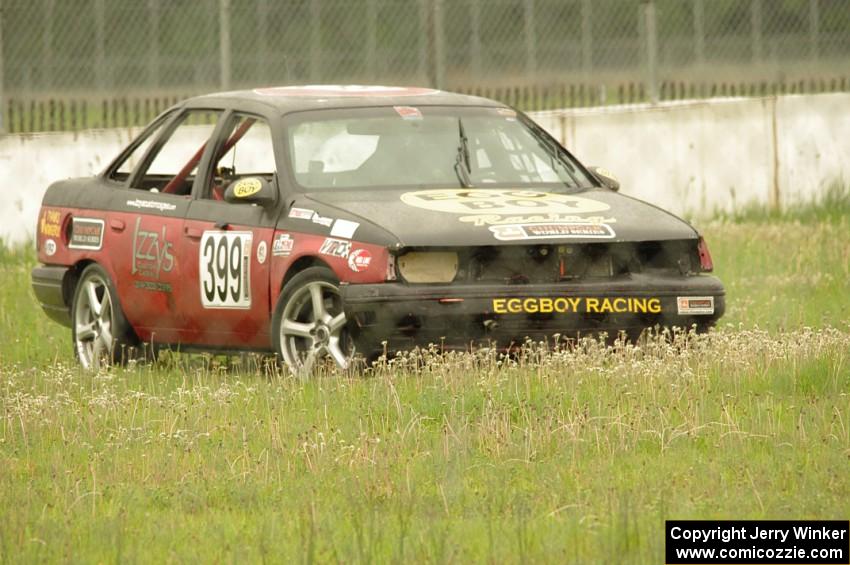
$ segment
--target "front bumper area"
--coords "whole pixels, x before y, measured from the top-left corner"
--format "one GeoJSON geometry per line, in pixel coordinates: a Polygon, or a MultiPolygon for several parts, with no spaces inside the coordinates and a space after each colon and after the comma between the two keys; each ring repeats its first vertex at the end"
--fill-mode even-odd
{"type": "Polygon", "coordinates": [[[505,347],[522,342],[527,338],[538,340],[550,338],[554,334],[571,337],[605,332],[614,337],[621,331],[635,338],[643,329],[656,326],[706,329],[715,324],[725,311],[725,290],[718,279],[708,275],[667,277],[641,274],[625,278],[550,284],[500,285],[484,284],[414,285],[394,283],[340,286],[346,314],[355,323],[358,345],[361,350],[392,351],[434,343],[450,349],[463,348],[474,342],[492,340],[505,347]],[[705,303],[709,297],[713,303],[713,311],[694,309],[680,313],[682,306],[680,299],[692,299],[694,305],[705,303]]]}
{"type": "Polygon", "coordinates": [[[36,297],[45,313],[52,319],[67,327],[71,327],[70,306],[70,287],[68,274],[72,271],[68,267],[60,266],[40,266],[33,269],[31,273],[32,287],[36,297]]]}

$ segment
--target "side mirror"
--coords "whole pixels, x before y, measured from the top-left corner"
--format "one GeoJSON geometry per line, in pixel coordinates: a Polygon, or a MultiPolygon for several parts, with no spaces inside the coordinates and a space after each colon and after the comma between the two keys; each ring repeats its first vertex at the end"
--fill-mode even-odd
{"type": "Polygon", "coordinates": [[[620,184],[616,177],[609,171],[601,167],[592,166],[588,168],[605,187],[613,191],[618,191],[620,187],[620,184]]]}
{"type": "Polygon", "coordinates": [[[274,203],[276,201],[276,197],[273,185],[264,179],[259,177],[247,177],[237,180],[229,184],[224,193],[224,200],[229,203],[245,203],[258,204],[262,206],[274,203]]]}

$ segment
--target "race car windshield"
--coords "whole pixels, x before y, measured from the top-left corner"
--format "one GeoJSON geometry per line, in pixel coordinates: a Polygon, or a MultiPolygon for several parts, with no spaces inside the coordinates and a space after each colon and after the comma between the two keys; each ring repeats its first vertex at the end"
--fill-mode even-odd
{"type": "Polygon", "coordinates": [[[304,189],[331,189],[358,187],[494,187],[560,187],[575,190],[595,185],[586,172],[535,125],[526,122],[512,110],[501,108],[435,107],[396,107],[362,108],[301,113],[292,117],[287,130],[291,163],[295,181],[304,189]]]}

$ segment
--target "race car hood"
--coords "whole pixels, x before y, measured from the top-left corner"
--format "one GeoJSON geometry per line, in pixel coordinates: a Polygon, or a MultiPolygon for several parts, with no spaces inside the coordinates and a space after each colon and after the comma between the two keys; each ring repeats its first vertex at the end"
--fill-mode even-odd
{"type": "Polygon", "coordinates": [[[597,241],[654,241],[697,238],[697,234],[690,225],[673,215],[645,202],[602,188],[594,188],[574,193],[517,189],[470,188],[417,190],[375,189],[369,191],[349,189],[315,192],[304,195],[310,200],[335,210],[336,215],[351,216],[393,235],[401,246],[426,247],[443,246],[447,247],[534,243],[575,243],[597,241]]]}

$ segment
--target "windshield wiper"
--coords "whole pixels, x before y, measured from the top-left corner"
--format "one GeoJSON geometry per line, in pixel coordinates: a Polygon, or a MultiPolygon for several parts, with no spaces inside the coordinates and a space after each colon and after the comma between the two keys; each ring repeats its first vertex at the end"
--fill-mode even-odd
{"type": "MultiPolygon", "coordinates": [[[[565,160],[561,149],[559,145],[555,140],[551,139],[545,131],[534,123],[531,129],[533,130],[535,139],[540,147],[550,155],[550,161],[553,171],[559,164],[561,169],[565,171],[574,184],[574,188],[583,188],[575,173],[575,168],[569,161],[565,160]]],[[[566,186],[570,186],[567,182],[562,180],[566,186]]]]}
{"type": "Polygon", "coordinates": [[[471,173],[470,154],[469,155],[468,140],[461,119],[458,119],[459,135],[459,143],[455,162],[454,169],[462,187],[469,189],[472,185],[470,177],[471,173]]]}

